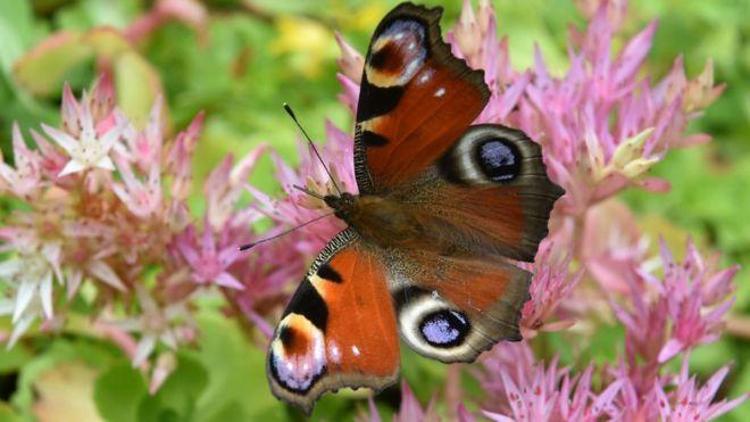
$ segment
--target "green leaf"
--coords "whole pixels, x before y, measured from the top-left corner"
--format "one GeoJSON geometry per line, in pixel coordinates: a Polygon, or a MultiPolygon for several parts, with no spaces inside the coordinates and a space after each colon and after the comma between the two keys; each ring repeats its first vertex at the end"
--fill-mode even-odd
{"type": "Polygon", "coordinates": [[[238,420],[284,420],[284,406],[270,393],[265,372],[265,351],[252,345],[235,322],[229,320],[217,313],[204,313],[198,318],[202,334],[200,351],[188,352],[192,357],[201,362],[206,371],[210,375],[208,385],[196,404],[195,420],[219,420],[232,409],[237,412],[238,420]]]}
{"type": "Polygon", "coordinates": [[[122,33],[110,27],[97,27],[87,32],[82,40],[90,46],[99,58],[107,60],[112,60],[119,55],[129,52],[132,48],[129,42],[122,33]]]}
{"type": "Polygon", "coordinates": [[[82,33],[74,32],[59,32],[45,40],[17,61],[14,68],[14,73],[18,82],[35,95],[48,96],[59,92],[66,73],[76,66],[92,57],[93,51],[91,47],[82,41],[82,33]]]}
{"type": "Polygon", "coordinates": [[[133,368],[130,362],[124,360],[119,364],[115,365],[99,376],[95,383],[94,396],[97,408],[101,416],[111,422],[129,422],[138,420],[140,402],[148,395],[147,387],[142,375],[137,370],[133,368]]]}
{"type": "Polygon", "coordinates": [[[62,363],[67,362],[83,362],[96,370],[104,367],[119,353],[114,351],[111,345],[85,339],[81,339],[73,341],[61,338],[57,338],[52,341],[34,341],[36,348],[36,356],[21,367],[16,391],[12,397],[13,404],[25,413],[30,413],[35,402],[36,392],[35,384],[39,378],[62,363]]]}
{"type": "MultiPolygon", "coordinates": [[[[22,343],[16,344],[16,346],[9,350],[4,350],[0,351],[0,373],[4,373],[17,370],[20,368],[33,357],[32,352],[22,343]]],[[[3,329],[7,329],[4,326],[3,329]]]]}
{"type": "Polygon", "coordinates": [[[114,64],[118,105],[128,118],[138,127],[144,127],[147,121],[150,110],[156,98],[162,91],[160,78],[152,66],[140,55],[134,51],[127,51],[117,57],[114,64]]]}
{"type": "Polygon", "coordinates": [[[11,406],[4,402],[0,401],[0,422],[17,422],[21,420],[21,418],[15,411],[11,406]]]}
{"type": "Polygon", "coordinates": [[[29,1],[2,1],[0,4],[0,40],[2,40],[2,48],[0,48],[0,68],[2,68],[3,73],[8,74],[13,64],[17,58],[21,56],[27,47],[32,42],[36,35],[33,26],[32,13],[29,1]]]}
{"type": "Polygon", "coordinates": [[[162,407],[168,408],[178,415],[180,415],[184,418],[190,415],[194,412],[197,400],[208,383],[208,374],[201,363],[195,359],[184,354],[179,354],[175,371],[169,376],[158,392],[158,398],[162,407]]]}
{"type": "Polygon", "coordinates": [[[436,394],[442,393],[443,381],[446,375],[447,365],[437,361],[423,357],[409,348],[403,347],[401,355],[401,375],[408,383],[417,397],[423,404],[426,403],[436,394]]]}
{"type": "Polygon", "coordinates": [[[75,2],[70,2],[69,6],[62,9],[56,16],[56,20],[59,27],[66,29],[86,29],[96,26],[109,26],[117,28],[123,28],[137,16],[140,1],[136,0],[120,0],[113,2],[105,2],[98,0],[80,0],[75,2]]]}

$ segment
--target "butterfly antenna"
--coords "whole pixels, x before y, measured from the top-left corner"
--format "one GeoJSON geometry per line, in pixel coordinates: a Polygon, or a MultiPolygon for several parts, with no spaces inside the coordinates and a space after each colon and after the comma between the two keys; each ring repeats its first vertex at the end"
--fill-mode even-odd
{"type": "Polygon", "coordinates": [[[325,198],[321,195],[306,188],[298,185],[292,185],[292,187],[310,196],[325,202],[325,198]]]}
{"type": "Polygon", "coordinates": [[[308,143],[323,166],[326,172],[334,186],[341,196],[342,192],[338,185],[336,181],[333,177],[328,167],[322,158],[316,146],[311,139],[305,130],[299,122],[295,114],[291,108],[287,103],[283,103],[283,107],[289,116],[290,116],[306,139],[308,143]]]}
{"type": "Polygon", "coordinates": [[[308,225],[316,222],[321,220],[334,214],[335,213],[331,212],[314,218],[306,222],[293,227],[275,235],[265,238],[261,239],[239,246],[239,251],[245,251],[255,247],[260,244],[279,238],[299,229],[308,225]]]}

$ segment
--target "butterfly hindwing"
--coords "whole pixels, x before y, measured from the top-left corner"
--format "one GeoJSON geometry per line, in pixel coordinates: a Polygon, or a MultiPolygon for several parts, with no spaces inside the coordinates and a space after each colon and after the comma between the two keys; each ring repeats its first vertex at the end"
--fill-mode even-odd
{"type": "Polygon", "coordinates": [[[448,45],[442,40],[438,23],[442,12],[441,8],[428,9],[405,2],[392,10],[381,22],[374,33],[366,57],[358,104],[355,149],[355,165],[360,193],[379,193],[386,192],[419,174],[448,150],[454,142],[483,109],[489,96],[489,91],[484,82],[482,71],[470,69],[464,61],[453,56],[448,45]]]}
{"type": "MultiPolygon", "coordinates": [[[[432,186],[424,189],[431,205],[435,231],[476,255],[491,255],[529,262],[533,261],[540,242],[548,234],[548,222],[554,203],[565,192],[548,178],[540,147],[520,131],[500,125],[483,124],[471,126],[425,176],[420,183],[432,186]]],[[[413,195],[402,195],[405,202],[413,201],[413,195]]]]}
{"type": "Polygon", "coordinates": [[[400,335],[410,347],[422,355],[445,362],[472,362],[482,352],[501,340],[517,341],[521,339],[518,327],[521,309],[528,297],[528,285],[532,274],[521,269],[498,261],[469,258],[449,257],[425,251],[402,251],[392,258],[389,275],[389,284],[397,310],[400,335]]]}
{"type": "Polygon", "coordinates": [[[352,230],[346,230],[333,239],[318,257],[287,307],[271,341],[268,358],[268,374],[271,387],[275,395],[310,412],[315,401],[322,393],[344,387],[367,387],[379,390],[396,381],[399,364],[399,348],[395,315],[387,287],[384,267],[377,251],[367,248],[352,230]]]}

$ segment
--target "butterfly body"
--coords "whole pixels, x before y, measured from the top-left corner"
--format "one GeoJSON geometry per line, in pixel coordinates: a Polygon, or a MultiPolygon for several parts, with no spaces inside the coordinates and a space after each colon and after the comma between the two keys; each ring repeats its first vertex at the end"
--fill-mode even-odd
{"type": "Polygon", "coordinates": [[[421,244],[425,237],[425,231],[420,220],[420,215],[407,207],[402,202],[386,196],[374,195],[357,196],[345,193],[341,196],[332,196],[326,197],[326,201],[334,211],[336,216],[340,218],[366,242],[384,249],[403,248],[421,248],[421,244]]]}
{"type": "Polygon", "coordinates": [[[348,226],[321,251],[289,303],[271,341],[267,366],[271,388],[276,396],[309,411],[320,394],[343,387],[383,388],[397,380],[399,361],[399,336],[408,346],[424,356],[446,362],[469,362],[501,340],[521,340],[518,323],[522,306],[527,299],[531,274],[513,265],[512,261],[533,261],[539,242],[546,236],[548,219],[554,203],[564,192],[548,179],[539,146],[518,130],[495,124],[471,125],[491,96],[481,71],[470,69],[463,60],[456,58],[442,40],[438,23],[442,11],[403,3],[390,12],[376,28],[365,61],[357,113],[354,161],[359,194],[328,195],[323,200],[348,226]]]}

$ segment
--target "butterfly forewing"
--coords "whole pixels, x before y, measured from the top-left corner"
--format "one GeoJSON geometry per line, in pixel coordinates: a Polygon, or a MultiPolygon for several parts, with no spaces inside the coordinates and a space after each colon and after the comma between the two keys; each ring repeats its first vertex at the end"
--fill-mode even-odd
{"type": "Polygon", "coordinates": [[[442,12],[440,8],[428,9],[407,3],[397,7],[384,18],[375,31],[366,57],[357,112],[355,163],[360,193],[382,193],[411,180],[444,154],[484,108],[490,92],[484,83],[482,71],[470,69],[464,62],[451,54],[449,46],[442,41],[438,22],[442,12]]]}
{"type": "Polygon", "coordinates": [[[396,381],[399,364],[399,348],[395,314],[387,287],[383,260],[372,250],[366,247],[351,230],[346,230],[333,239],[318,257],[289,304],[270,344],[268,360],[268,371],[271,388],[275,395],[310,412],[314,402],[322,393],[344,387],[367,387],[379,390],[396,381]]]}

